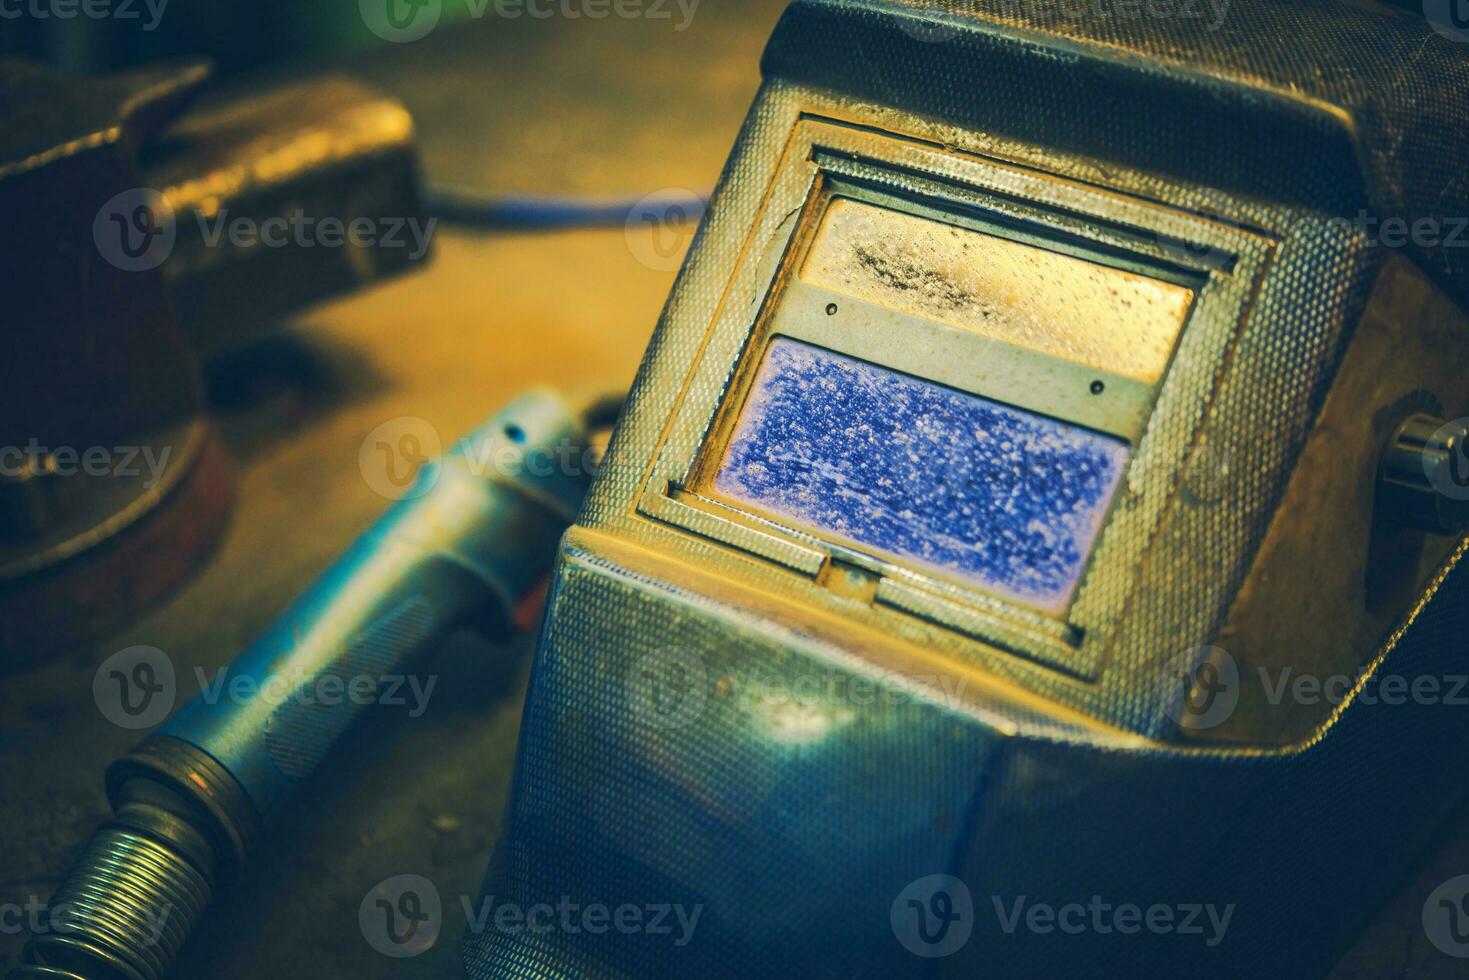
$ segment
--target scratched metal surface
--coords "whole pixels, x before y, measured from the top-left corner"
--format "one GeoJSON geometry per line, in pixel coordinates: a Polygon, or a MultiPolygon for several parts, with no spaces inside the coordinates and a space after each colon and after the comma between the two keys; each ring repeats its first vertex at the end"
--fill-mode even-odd
{"type": "MultiPolygon", "coordinates": [[[[140,642],[164,648],[178,664],[182,696],[246,645],[386,505],[358,472],[357,451],[368,431],[394,417],[421,417],[447,439],[468,429],[526,383],[576,384],[630,378],[673,276],[665,261],[641,262],[621,231],[538,236],[476,236],[443,231],[433,269],[304,315],[281,336],[215,364],[213,394],[226,439],[239,465],[240,503],[224,544],[205,571],[180,595],[116,637],[0,684],[0,903],[21,903],[48,890],[104,812],[102,767],[140,736],[108,724],[91,700],[91,674],[111,651],[140,642]]],[[[476,896],[506,798],[528,643],[494,649],[462,641],[445,652],[437,695],[422,718],[402,724],[322,781],[294,830],[275,843],[270,862],[217,905],[178,972],[179,977],[266,980],[459,976],[460,895],[476,896]],[[407,872],[435,880],[449,913],[440,943],[415,960],[387,960],[367,945],[358,924],[358,906],[374,883],[407,872]]],[[[513,190],[619,192],[640,187],[712,185],[758,81],[757,57],[780,4],[705,2],[687,32],[652,21],[518,21],[472,24],[360,58],[348,66],[402,96],[418,118],[429,172],[448,179],[513,190]]],[[[1459,976],[1459,966],[1430,947],[1418,921],[1425,897],[1441,880],[1469,869],[1469,810],[1445,829],[1444,844],[1399,891],[1332,974],[1334,979],[1459,976]]],[[[21,939],[0,922],[0,968],[12,964],[21,939]]]]}

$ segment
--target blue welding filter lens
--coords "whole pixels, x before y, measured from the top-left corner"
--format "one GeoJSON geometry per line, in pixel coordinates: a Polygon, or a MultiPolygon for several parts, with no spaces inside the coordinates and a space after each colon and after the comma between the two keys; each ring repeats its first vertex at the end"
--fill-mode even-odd
{"type": "Polygon", "coordinates": [[[711,485],[715,493],[734,504],[831,539],[951,577],[1051,614],[1063,615],[1076,590],[1132,450],[1126,441],[778,335],[771,339],[711,485]]]}

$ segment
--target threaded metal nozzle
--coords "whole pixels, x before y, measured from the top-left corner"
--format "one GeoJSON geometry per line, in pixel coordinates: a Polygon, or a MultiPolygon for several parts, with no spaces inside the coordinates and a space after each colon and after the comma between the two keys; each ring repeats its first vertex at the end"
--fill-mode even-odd
{"type": "Polygon", "coordinates": [[[11,980],[58,980],[162,980],[209,901],[212,887],[206,875],[174,849],[129,827],[112,825],[99,830],[52,897],[54,931],[33,937],[25,951],[26,964],[11,973],[11,980]]]}

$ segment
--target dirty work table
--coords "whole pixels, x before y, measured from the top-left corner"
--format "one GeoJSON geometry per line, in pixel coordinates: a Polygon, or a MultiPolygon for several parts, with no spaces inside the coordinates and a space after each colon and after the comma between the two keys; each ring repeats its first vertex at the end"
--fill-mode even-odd
{"type": "MultiPolygon", "coordinates": [[[[107,654],[138,643],[162,648],[179,667],[181,700],[196,690],[195,667],[213,677],[386,506],[359,472],[358,450],[378,425],[404,416],[425,419],[448,442],[528,384],[603,385],[630,381],[673,276],[666,262],[640,262],[622,230],[527,234],[472,234],[441,227],[430,268],[298,316],[279,334],[216,357],[210,367],[212,404],[238,471],[238,505],[222,545],[190,585],[116,637],[0,682],[0,906],[48,894],[72,855],[107,812],[100,779],[106,764],[140,738],[105,721],[91,699],[91,676],[107,654]]],[[[460,976],[458,946],[466,926],[459,899],[477,897],[507,795],[531,639],[503,647],[456,639],[440,657],[436,690],[423,716],[401,721],[314,786],[308,807],[250,877],[217,900],[175,974],[190,980],[363,980],[460,976]],[[390,960],[371,949],[358,926],[358,908],[369,889],[384,878],[412,873],[434,880],[445,902],[445,929],[435,948],[414,959],[390,960]]],[[[667,20],[493,20],[442,27],[427,38],[292,72],[344,69],[401,97],[418,122],[426,172],[434,179],[498,192],[606,194],[712,186],[758,83],[758,54],[782,4],[769,0],[736,4],[709,0],[682,33],[667,20]]],[[[1332,976],[1336,980],[1396,976],[1451,977],[1459,966],[1428,945],[1418,921],[1423,900],[1438,882],[1469,869],[1469,814],[1461,814],[1439,850],[1370,924],[1332,976]]],[[[0,929],[0,969],[13,965],[24,937],[0,929]]]]}

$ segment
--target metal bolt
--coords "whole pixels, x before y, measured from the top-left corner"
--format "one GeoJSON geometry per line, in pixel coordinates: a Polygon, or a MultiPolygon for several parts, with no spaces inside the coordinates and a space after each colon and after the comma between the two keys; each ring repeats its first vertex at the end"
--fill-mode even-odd
{"type": "Polygon", "coordinates": [[[1403,421],[1388,442],[1379,471],[1378,492],[1379,511],[1388,520],[1434,534],[1455,535],[1469,527],[1469,455],[1469,427],[1464,419],[1450,421],[1425,413],[1417,413],[1403,421]]]}

